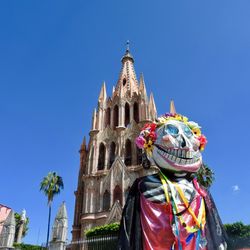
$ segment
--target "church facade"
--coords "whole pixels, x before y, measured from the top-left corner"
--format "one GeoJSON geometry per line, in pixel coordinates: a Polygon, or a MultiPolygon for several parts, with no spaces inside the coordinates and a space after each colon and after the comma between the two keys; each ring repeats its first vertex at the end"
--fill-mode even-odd
{"type": "Polygon", "coordinates": [[[120,220],[122,211],[129,189],[136,178],[144,175],[151,174],[154,170],[146,170],[141,166],[142,153],[136,146],[134,142],[144,124],[155,119],[157,115],[153,94],[148,98],[143,76],[142,74],[138,82],[134,67],[134,59],[128,47],[121,61],[122,65],[116,86],[113,88],[112,95],[109,97],[106,92],[106,87],[104,82],[100,92],[97,109],[94,109],[92,120],[92,128],[89,134],[89,143],[84,139],[80,149],[80,165],[77,189],[75,192],[75,208],[72,235],[72,242],[83,239],[85,230],[96,226],[111,223],[120,220]]]}

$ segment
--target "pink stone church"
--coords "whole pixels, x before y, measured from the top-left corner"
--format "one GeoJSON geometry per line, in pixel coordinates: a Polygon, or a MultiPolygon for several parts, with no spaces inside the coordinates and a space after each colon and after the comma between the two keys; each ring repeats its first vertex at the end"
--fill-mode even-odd
{"type": "Polygon", "coordinates": [[[142,73],[138,82],[134,66],[134,59],[130,52],[128,47],[121,61],[122,65],[116,86],[114,88],[110,97],[106,92],[105,82],[102,87],[99,95],[97,109],[93,110],[92,126],[88,143],[84,137],[80,150],[80,165],[77,189],[75,192],[75,208],[72,235],[72,241],[78,241],[84,237],[84,230],[100,225],[106,224],[120,220],[122,211],[128,191],[136,178],[154,172],[154,168],[146,171],[141,164],[142,152],[136,146],[134,142],[139,133],[142,126],[146,123],[154,120],[157,115],[153,94],[148,97],[144,80],[142,73]]]}

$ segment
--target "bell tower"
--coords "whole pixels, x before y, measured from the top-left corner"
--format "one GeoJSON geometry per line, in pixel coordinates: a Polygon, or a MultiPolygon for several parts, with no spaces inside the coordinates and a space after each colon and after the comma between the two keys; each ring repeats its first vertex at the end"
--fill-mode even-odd
{"type": "Polygon", "coordinates": [[[106,89],[106,82],[103,83],[99,95],[97,107],[93,111],[91,131],[89,133],[89,141],[87,147],[85,138],[80,150],[80,165],[77,191],[75,191],[75,208],[74,221],[72,233],[72,241],[76,241],[84,238],[84,230],[96,226],[120,220],[122,208],[124,205],[126,197],[130,187],[136,178],[144,175],[151,174],[153,170],[144,170],[141,164],[142,156],[141,151],[137,148],[134,142],[144,124],[155,119],[157,115],[153,94],[148,97],[142,73],[138,82],[134,67],[134,59],[127,44],[126,50],[121,60],[122,65],[120,73],[116,84],[113,88],[112,94],[108,97],[106,89]]]}

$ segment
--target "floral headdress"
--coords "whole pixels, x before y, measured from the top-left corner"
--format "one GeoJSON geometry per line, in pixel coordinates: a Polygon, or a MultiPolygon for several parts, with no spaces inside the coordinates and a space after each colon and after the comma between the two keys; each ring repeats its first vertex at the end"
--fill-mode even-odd
{"type": "Polygon", "coordinates": [[[199,150],[203,151],[207,143],[207,141],[206,137],[202,134],[201,133],[200,126],[196,123],[192,121],[188,121],[188,118],[179,114],[166,113],[165,115],[159,117],[155,122],[151,123],[145,124],[141,131],[139,136],[136,139],[136,144],[139,148],[144,149],[149,156],[151,156],[153,148],[153,145],[157,138],[156,128],[161,126],[165,124],[167,121],[171,120],[175,120],[180,121],[184,123],[191,129],[194,134],[194,136],[198,139],[200,143],[199,150]]]}

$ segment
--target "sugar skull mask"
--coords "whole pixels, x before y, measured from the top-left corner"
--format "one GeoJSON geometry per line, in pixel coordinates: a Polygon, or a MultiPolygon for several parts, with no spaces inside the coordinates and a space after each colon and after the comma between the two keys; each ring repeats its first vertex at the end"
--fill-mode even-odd
{"type": "Polygon", "coordinates": [[[204,148],[207,142],[205,136],[201,134],[200,128],[198,124],[190,121],[184,116],[177,114],[167,114],[158,118],[157,122],[145,125],[136,141],[137,146],[145,151],[149,160],[152,161],[161,168],[170,170],[174,172],[197,172],[202,163],[202,159],[201,152],[204,148]]]}

